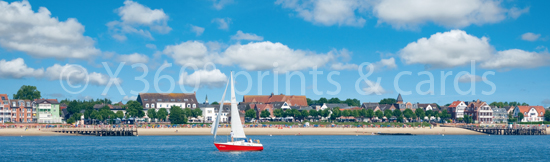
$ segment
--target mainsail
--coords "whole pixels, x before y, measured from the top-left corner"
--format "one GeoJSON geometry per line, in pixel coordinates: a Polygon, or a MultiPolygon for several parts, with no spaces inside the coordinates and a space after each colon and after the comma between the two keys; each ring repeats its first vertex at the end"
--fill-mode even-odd
{"type": "Polygon", "coordinates": [[[226,93],[229,82],[227,82],[226,87],[222,96],[222,98],[220,102],[219,112],[218,113],[212,126],[211,133],[214,134],[214,141],[216,138],[217,132],[219,125],[219,121],[221,120],[221,116],[224,103],[224,100],[226,93]]]}
{"type": "Polygon", "coordinates": [[[233,137],[236,138],[246,138],[240,118],[235,95],[234,85],[234,81],[233,76],[231,71],[231,129],[233,133],[233,137]]]}

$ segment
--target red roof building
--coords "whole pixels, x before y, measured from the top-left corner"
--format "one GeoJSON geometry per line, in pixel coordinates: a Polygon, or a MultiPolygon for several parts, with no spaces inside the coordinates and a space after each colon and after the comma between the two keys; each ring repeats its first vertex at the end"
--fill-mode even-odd
{"type": "Polygon", "coordinates": [[[274,95],[273,93],[270,95],[247,95],[243,96],[243,103],[259,103],[268,104],[274,102],[285,102],[291,106],[308,106],[306,96],[297,96],[293,95],[289,96],[281,94],[279,95],[274,95]]]}

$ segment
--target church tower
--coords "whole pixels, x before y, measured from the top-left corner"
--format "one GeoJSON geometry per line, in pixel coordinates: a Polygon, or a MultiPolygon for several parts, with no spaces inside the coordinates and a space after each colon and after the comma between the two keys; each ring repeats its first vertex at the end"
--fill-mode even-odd
{"type": "Polygon", "coordinates": [[[209,104],[207,94],[206,97],[204,104],[209,104]]]}
{"type": "Polygon", "coordinates": [[[397,98],[397,104],[403,104],[403,100],[401,94],[399,94],[397,98]]]}

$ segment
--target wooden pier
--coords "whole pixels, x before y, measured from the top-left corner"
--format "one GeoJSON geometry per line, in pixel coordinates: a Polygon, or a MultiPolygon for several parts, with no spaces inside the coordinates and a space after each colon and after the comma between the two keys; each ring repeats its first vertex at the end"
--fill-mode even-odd
{"type": "Polygon", "coordinates": [[[60,128],[58,129],[54,129],[50,131],[60,133],[76,134],[84,135],[105,136],[136,136],[138,135],[137,128],[60,128]]]}
{"type": "Polygon", "coordinates": [[[532,126],[528,127],[524,126],[515,126],[511,128],[505,127],[498,128],[494,127],[475,127],[469,126],[471,127],[465,126],[467,127],[463,127],[463,128],[475,131],[482,133],[494,135],[545,135],[547,134],[546,129],[546,127],[542,126],[532,126]]]}

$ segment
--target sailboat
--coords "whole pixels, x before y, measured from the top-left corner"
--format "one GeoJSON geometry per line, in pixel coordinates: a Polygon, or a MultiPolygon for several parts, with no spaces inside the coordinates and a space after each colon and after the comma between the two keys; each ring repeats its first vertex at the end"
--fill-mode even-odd
{"type": "Polygon", "coordinates": [[[231,71],[231,81],[230,79],[231,87],[231,122],[232,140],[224,143],[220,143],[216,142],[216,137],[218,129],[224,103],[224,100],[229,82],[226,85],[220,104],[219,111],[215,120],[212,126],[211,132],[214,136],[214,144],[219,151],[263,151],[263,145],[259,143],[259,141],[255,142],[251,141],[246,141],[246,136],[243,129],[243,126],[240,119],[239,112],[235,95],[233,75],[231,71]]]}

